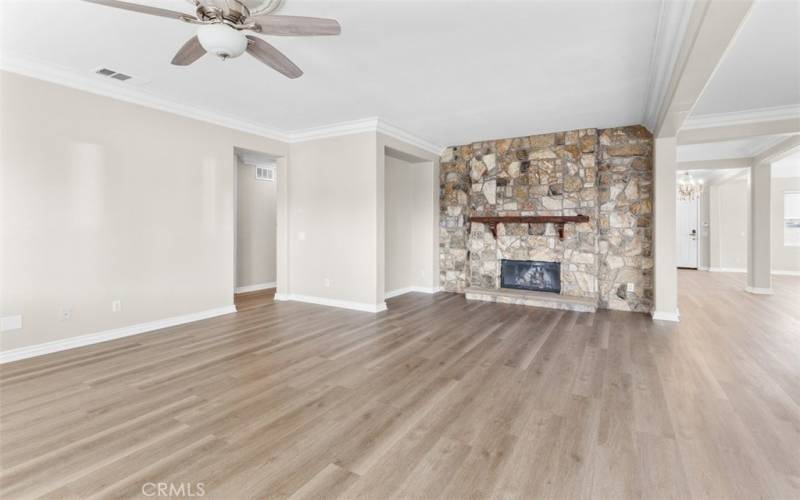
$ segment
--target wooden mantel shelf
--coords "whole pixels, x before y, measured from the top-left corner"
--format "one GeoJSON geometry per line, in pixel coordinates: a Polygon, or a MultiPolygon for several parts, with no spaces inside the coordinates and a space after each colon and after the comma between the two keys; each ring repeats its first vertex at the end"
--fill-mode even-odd
{"type": "Polygon", "coordinates": [[[555,224],[559,234],[559,238],[563,240],[564,223],[580,223],[589,222],[589,217],[584,215],[577,215],[575,216],[473,216],[469,218],[470,222],[484,223],[488,225],[494,237],[497,238],[496,229],[498,223],[512,223],[535,224],[551,223],[555,224]]]}

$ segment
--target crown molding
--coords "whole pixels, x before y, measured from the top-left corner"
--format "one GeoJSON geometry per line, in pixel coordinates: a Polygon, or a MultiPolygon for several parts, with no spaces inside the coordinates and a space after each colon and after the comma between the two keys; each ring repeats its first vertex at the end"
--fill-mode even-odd
{"type": "Polygon", "coordinates": [[[265,126],[228,115],[174,102],[151,94],[141,88],[108,79],[102,79],[65,68],[21,58],[4,55],[0,61],[0,69],[75,89],[201,121],[287,143],[297,143],[324,138],[347,135],[364,132],[380,132],[429,152],[439,155],[443,148],[394,126],[377,117],[366,118],[287,132],[265,126]]]}
{"type": "Polygon", "coordinates": [[[299,143],[314,140],[366,132],[377,132],[379,118],[375,117],[346,121],[315,127],[304,129],[300,129],[288,132],[289,142],[294,143],[299,143]]]}
{"type": "Polygon", "coordinates": [[[689,117],[685,120],[681,130],[706,128],[735,125],[794,119],[800,120],[800,106],[796,105],[784,106],[754,109],[742,111],[697,115],[689,117]]]}
{"type": "Polygon", "coordinates": [[[436,156],[440,156],[445,147],[437,144],[432,143],[392,125],[391,125],[378,118],[377,131],[381,133],[425,151],[435,154],[436,156]]]}
{"type": "Polygon", "coordinates": [[[289,142],[289,137],[280,131],[224,114],[199,109],[195,107],[178,103],[152,95],[139,87],[125,86],[126,83],[97,78],[89,74],[84,74],[65,68],[24,59],[4,55],[0,62],[0,69],[98,95],[205,122],[283,142],[289,142]]]}
{"type": "Polygon", "coordinates": [[[297,130],[288,133],[291,143],[299,143],[314,140],[367,132],[381,133],[433,154],[440,155],[443,147],[432,143],[388,123],[378,117],[372,117],[363,119],[341,122],[319,127],[297,130]]]}
{"type": "Polygon", "coordinates": [[[692,1],[678,2],[663,0],[660,7],[656,33],[653,42],[648,79],[649,83],[648,90],[644,104],[642,123],[650,130],[654,131],[657,125],[658,117],[666,96],[668,85],[672,76],[691,14],[693,5],[692,1]]]}

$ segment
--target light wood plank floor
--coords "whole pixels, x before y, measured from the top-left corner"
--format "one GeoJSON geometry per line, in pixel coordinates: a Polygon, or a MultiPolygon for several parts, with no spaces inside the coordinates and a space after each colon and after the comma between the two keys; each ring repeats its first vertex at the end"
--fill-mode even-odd
{"type": "Polygon", "coordinates": [[[776,296],[755,296],[743,293],[744,275],[681,271],[681,325],[655,324],[645,315],[604,311],[594,315],[468,301],[456,294],[410,294],[390,300],[390,311],[375,315],[304,304],[250,300],[242,313],[5,365],[0,368],[0,497],[95,498],[139,497],[146,482],[203,489],[209,498],[449,498],[800,498],[800,278],[775,277],[776,296]]]}

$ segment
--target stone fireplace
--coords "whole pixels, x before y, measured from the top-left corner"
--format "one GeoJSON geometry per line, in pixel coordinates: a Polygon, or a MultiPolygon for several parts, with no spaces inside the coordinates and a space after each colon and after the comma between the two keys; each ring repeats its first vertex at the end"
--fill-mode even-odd
{"type": "MultiPolygon", "coordinates": [[[[544,262],[558,265],[560,297],[574,299],[588,310],[598,307],[645,312],[649,312],[652,300],[652,135],[640,126],[606,129],[586,129],[482,142],[447,148],[441,158],[440,273],[444,290],[466,293],[468,298],[485,298],[498,292],[511,299],[503,301],[521,303],[519,293],[538,293],[507,285],[503,273],[507,261],[544,262]],[[583,215],[586,222],[569,222],[565,224],[503,222],[489,224],[476,221],[513,217],[561,218],[583,215]]],[[[559,296],[548,292],[550,300],[559,296]]]]}

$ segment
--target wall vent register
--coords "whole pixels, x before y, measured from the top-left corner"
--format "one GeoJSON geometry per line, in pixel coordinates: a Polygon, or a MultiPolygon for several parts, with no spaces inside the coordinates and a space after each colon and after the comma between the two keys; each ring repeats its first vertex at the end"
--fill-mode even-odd
{"type": "Polygon", "coordinates": [[[256,167],[256,180],[265,181],[274,181],[274,169],[267,167],[256,167]]]}

